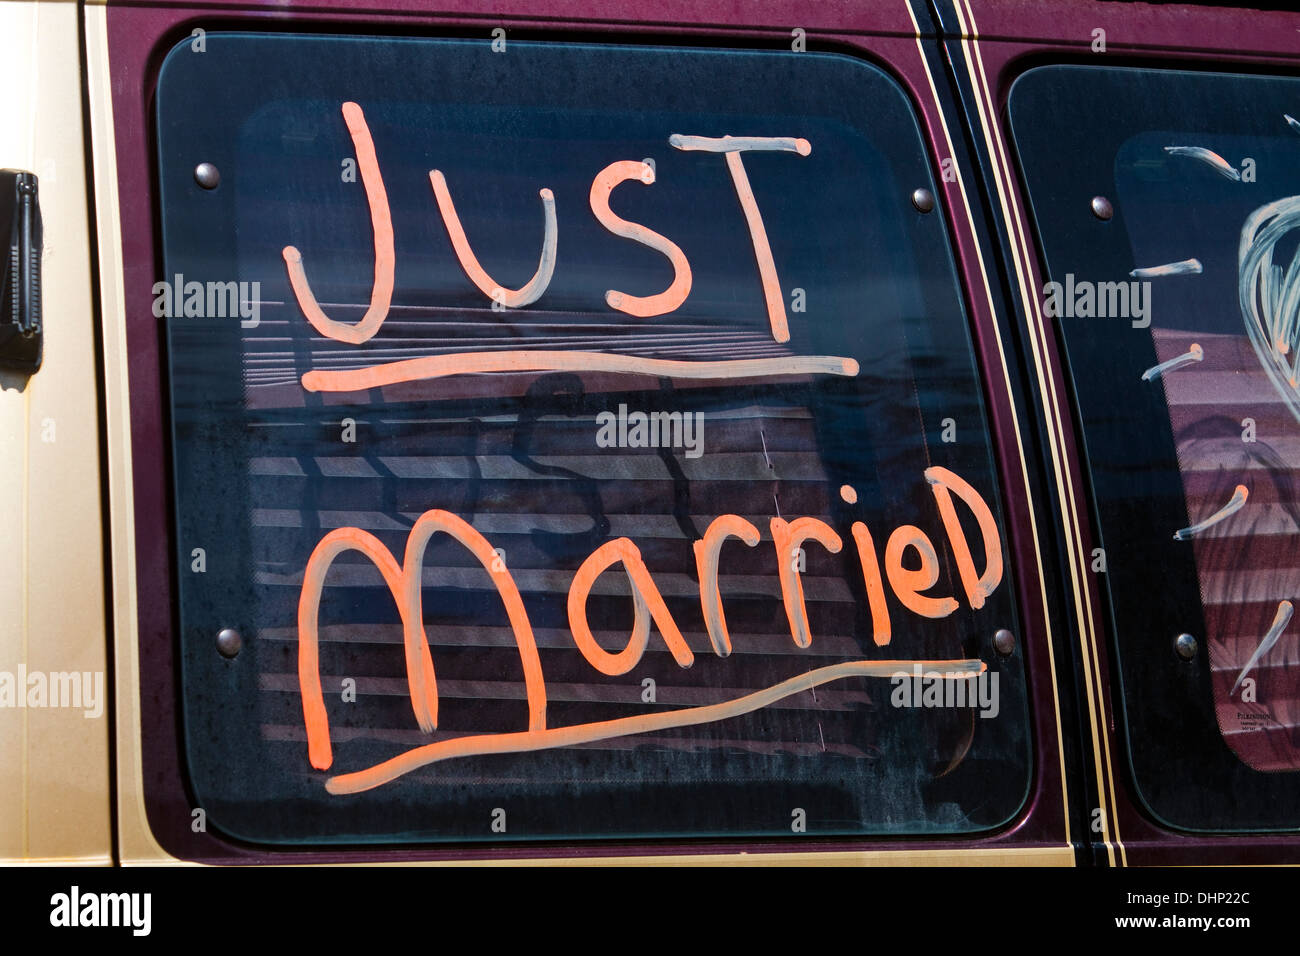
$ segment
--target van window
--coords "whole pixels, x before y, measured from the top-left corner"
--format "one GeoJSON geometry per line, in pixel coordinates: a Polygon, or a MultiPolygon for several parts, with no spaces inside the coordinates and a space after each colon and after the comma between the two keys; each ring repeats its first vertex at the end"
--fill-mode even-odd
{"type": "Polygon", "coordinates": [[[154,309],[167,329],[184,738],[193,789],[213,828],[252,842],[307,843],[959,833],[997,828],[1019,811],[1030,780],[1030,740],[1021,656],[993,653],[998,628],[1020,633],[981,390],[942,211],[918,212],[912,191],[936,188],[917,122],[902,89],[880,69],[844,56],[520,42],[211,33],[170,53],[159,76],[157,122],[164,258],[154,309]]]}
{"type": "Polygon", "coordinates": [[[1064,346],[1081,421],[1101,543],[1129,752],[1138,789],[1148,808],[1167,824],[1192,829],[1262,829],[1300,826],[1300,622],[1292,617],[1300,592],[1300,393],[1297,389],[1297,185],[1300,181],[1300,125],[1295,118],[1300,82],[1290,78],[1064,66],[1035,69],[1016,82],[1010,100],[1013,132],[1049,270],[1042,303],[1064,346]],[[1102,221],[1089,210],[1094,194],[1113,202],[1114,218],[1102,221]]]}

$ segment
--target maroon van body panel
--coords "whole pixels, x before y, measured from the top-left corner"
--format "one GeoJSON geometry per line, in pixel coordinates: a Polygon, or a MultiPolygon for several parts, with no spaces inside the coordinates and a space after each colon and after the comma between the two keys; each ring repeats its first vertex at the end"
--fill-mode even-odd
{"type": "MultiPolygon", "coordinates": [[[[955,182],[943,187],[986,385],[1003,487],[1017,490],[1004,501],[1014,572],[1018,583],[1031,692],[1035,766],[1030,795],[1018,818],[1001,832],[975,839],[808,840],[803,842],[694,841],[420,849],[412,847],[277,851],[238,845],[211,834],[192,832],[175,701],[174,602],[166,414],[159,327],[151,312],[151,291],[159,265],[151,120],[154,82],[163,55],[197,24],[209,29],[308,30],[466,35],[498,26],[532,37],[580,35],[610,42],[686,42],[787,49],[793,26],[804,28],[810,49],[856,53],[891,71],[912,96],[932,145],[944,142],[944,132],[907,5],[796,2],[720,3],[670,2],[656,8],[656,21],[646,21],[643,7],[622,1],[605,4],[599,21],[586,15],[589,5],[579,2],[500,2],[486,15],[479,4],[449,2],[435,15],[414,2],[393,2],[360,14],[343,2],[187,6],[153,3],[108,8],[108,27],[120,194],[127,312],[138,576],[142,583],[139,612],[144,782],[148,815],[157,840],[170,852],[185,859],[235,863],[343,860],[415,860],[747,852],[1064,847],[1067,843],[1055,703],[1042,606],[1029,599],[1041,592],[1024,488],[987,296],[976,258],[976,235],[955,182]]],[[[962,175],[973,186],[972,169],[962,175]]],[[[920,11],[923,31],[929,14],[920,11]]],[[[937,170],[941,154],[931,155],[937,170]]]]}
{"type": "MultiPolygon", "coordinates": [[[[992,103],[1006,150],[1012,144],[1005,111],[1012,83],[1026,70],[1049,62],[1094,63],[1102,55],[1108,64],[1238,72],[1275,68],[1291,74],[1300,66],[1300,13],[1242,10],[1180,5],[1122,4],[1081,0],[958,0],[960,19],[949,0],[942,0],[939,13],[946,34],[976,37],[992,103]],[[1106,54],[1091,53],[1092,30],[1106,30],[1106,54]]],[[[1088,579],[1097,618],[1096,676],[1099,685],[1094,694],[1107,735],[1109,765],[1102,778],[1114,791],[1113,813],[1122,846],[1116,863],[1149,866],[1294,864],[1300,861],[1300,836],[1289,834],[1194,834],[1172,831],[1159,825],[1142,809],[1132,787],[1122,729],[1115,712],[1105,610],[1092,577],[1088,579]]],[[[1032,288],[1042,288],[1043,278],[1027,196],[1018,177],[1013,154],[1008,156],[1008,167],[1021,214],[1015,225],[1024,235],[1031,251],[1032,288]]],[[[1073,418],[1063,421],[1067,459],[1076,488],[1086,488],[1073,418]]],[[[1084,554],[1090,554],[1094,539],[1085,502],[1081,502],[1080,520],[1084,554]]],[[[1050,363],[1059,369],[1061,352],[1050,323],[1045,330],[1050,363]]],[[[1071,400],[1061,377],[1057,376],[1055,394],[1062,410],[1071,409],[1071,400]]],[[[964,74],[964,62],[955,65],[964,74]]]]}
{"type": "MultiPolygon", "coordinates": [[[[220,3],[141,1],[107,8],[124,266],[134,487],[144,785],[150,825],[163,848],[184,859],[242,864],[371,860],[516,859],[705,853],[1063,847],[1067,842],[1059,718],[1037,555],[1052,537],[1050,501],[1032,502],[1043,543],[1034,538],[1013,414],[999,351],[997,307],[1014,315],[981,221],[978,175],[964,151],[961,116],[941,116],[930,76],[946,100],[950,89],[938,40],[919,41],[907,0],[873,3],[850,0],[664,0],[648,20],[644,4],[607,0],[594,15],[589,0],[440,0],[436,13],[414,0],[382,0],[361,12],[344,0],[220,3]],[[976,838],[767,841],[663,841],[472,847],[275,850],[239,845],[213,834],[192,832],[176,701],[175,617],[164,364],[151,290],[160,268],[152,115],[154,82],[165,53],[194,27],[269,31],[315,31],[474,36],[499,26],[528,39],[574,37],[608,43],[671,42],[788,50],[793,27],[805,30],[809,49],[856,54],[886,69],[905,87],[922,121],[936,172],[949,153],[949,134],[963,183],[937,181],[942,194],[981,368],[997,458],[1029,680],[1034,764],[1029,797],[1016,820],[996,833],[976,838]]],[[[999,117],[1012,81],[1028,64],[1087,57],[1092,28],[1104,27],[1114,62],[1295,67],[1300,17],[1286,13],[1052,0],[973,1],[962,8],[967,34],[975,33],[999,117]]],[[[1151,823],[1130,796],[1124,753],[1111,707],[1109,667],[1104,636],[1096,650],[1096,698],[1108,736],[1110,765],[1102,785],[1111,789],[1124,851],[1116,862],[1152,864],[1289,862],[1300,858],[1300,836],[1192,836],[1170,832],[1151,823]]],[[[1085,487],[1071,422],[1064,420],[1065,452],[1077,488],[1085,487]]],[[[1061,699],[1071,697],[1071,664],[1057,656],[1061,699]]],[[[953,7],[944,0],[938,12],[945,28],[958,32],[953,7]]],[[[1020,192],[1021,230],[1034,247],[1024,194],[1020,192]]],[[[923,34],[931,29],[931,15],[916,2],[914,9],[923,34]]],[[[1020,406],[1019,419],[1028,446],[1031,414],[1020,406]]],[[[1048,329],[1048,361],[1059,366],[1059,353],[1048,329]]],[[[1085,548],[1092,538],[1085,507],[1080,530],[1085,548]]],[[[1070,782],[1071,799],[1082,800],[1081,783],[1070,782]]],[[[1014,367],[1013,342],[1000,343],[1014,367]]],[[[1070,397],[1058,388],[1057,401],[1068,410],[1070,397]]],[[[1076,843],[1088,838],[1075,827],[1070,833],[1076,843]]],[[[1049,577],[1056,559],[1044,550],[1049,577]]]]}

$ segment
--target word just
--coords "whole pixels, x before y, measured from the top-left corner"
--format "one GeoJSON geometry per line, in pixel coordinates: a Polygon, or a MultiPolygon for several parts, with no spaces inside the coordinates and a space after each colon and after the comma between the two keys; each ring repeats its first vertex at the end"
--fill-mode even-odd
{"type": "MultiPolygon", "coordinates": [[[[927,673],[958,681],[986,672],[980,659],[935,661],[864,659],[823,666],[742,697],[716,703],[560,727],[547,726],[547,690],[529,614],[512,575],[490,542],[466,521],[444,510],[421,514],[408,535],[403,563],[374,535],[357,527],[336,528],[320,540],[305,566],[298,607],[298,672],[310,765],[323,771],[332,765],[333,753],[319,667],[318,620],[326,575],[343,551],[358,551],[381,571],[402,620],[409,699],[417,723],[425,734],[437,729],[439,697],[423,607],[423,560],[429,541],[437,533],[447,534],[473,555],[489,575],[510,622],[523,672],[528,712],[527,730],[451,737],[416,747],[371,767],[333,777],[325,783],[330,794],[353,793],[371,789],[433,762],[480,754],[536,751],[723,720],[766,707],[786,697],[832,681],[855,677],[889,678],[915,664],[927,673]]],[[[594,669],[607,676],[625,675],[639,664],[648,646],[652,622],[679,667],[691,667],[695,657],[634,542],[620,537],[596,548],[574,573],[567,594],[568,625],[576,649],[594,669]],[[587,604],[594,585],[603,574],[620,564],[632,590],[631,633],[623,650],[612,652],[597,643],[588,621],[587,604]]],[[[882,560],[865,522],[858,520],[851,527],[877,648],[891,644],[892,632],[885,581],[902,607],[926,619],[946,618],[960,607],[956,596],[928,593],[940,582],[940,563],[933,540],[921,529],[904,523],[889,533],[882,560]]],[[[981,607],[1003,579],[1001,535],[989,506],[971,484],[945,468],[933,466],[924,471],[945,531],[956,576],[972,609],[981,607]],[[953,497],[962,500],[980,531],[985,568],[978,571],[953,497]]],[[[840,535],[823,521],[807,516],[787,520],[778,516],[769,520],[774,562],[792,640],[798,648],[811,648],[812,638],[797,554],[811,540],[834,555],[844,546],[840,535]]],[[[752,549],[761,543],[759,528],[739,515],[718,515],[694,544],[701,616],[715,655],[725,659],[733,650],[723,608],[719,570],[724,544],[734,538],[752,549]]],[[[851,505],[858,500],[855,489],[845,485],[840,496],[851,505]]]]}
{"type": "MultiPolygon", "coordinates": [[[[332,319],[323,312],[310,288],[298,248],[289,245],[282,250],[288,277],[300,310],[321,335],[350,344],[362,344],[375,335],[388,315],[394,286],[395,256],[394,230],[387,194],[370,130],[360,105],[346,101],[341,110],[352,140],[371,215],[374,250],[374,275],[369,308],[354,326],[332,319]]],[[[624,160],[611,163],[594,176],[587,199],[593,216],[612,234],[641,243],[666,257],[674,269],[674,279],[664,291],[646,297],[609,289],[604,297],[611,308],[640,318],[672,313],[684,303],[692,287],[692,271],[685,253],[673,241],[643,225],[619,217],[610,209],[610,195],[618,185],[631,180],[647,185],[655,183],[654,165],[640,161],[624,160]]],[[[773,335],[777,342],[789,342],[788,324],[777,271],[759,208],[740,155],[749,151],[785,152],[808,157],[812,147],[806,139],[791,137],[722,136],[718,137],[672,134],[667,141],[676,150],[722,153],[747,222],[773,335]]],[[[524,307],[538,300],[549,286],[555,269],[558,234],[555,194],[547,187],[539,191],[543,207],[544,231],[539,266],[531,279],[518,289],[508,289],[488,275],[474,253],[460,221],[444,173],[434,168],[429,174],[432,190],[458,262],[471,282],[499,309],[524,307]]]]}

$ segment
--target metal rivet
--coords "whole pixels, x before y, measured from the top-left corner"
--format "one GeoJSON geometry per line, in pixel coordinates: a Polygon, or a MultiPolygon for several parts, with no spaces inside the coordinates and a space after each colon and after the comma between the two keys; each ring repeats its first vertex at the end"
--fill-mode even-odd
{"type": "Polygon", "coordinates": [[[213,190],[219,185],[221,177],[219,170],[211,163],[204,162],[199,164],[194,171],[194,178],[197,184],[203,188],[209,190],[213,190]]]}
{"type": "Polygon", "coordinates": [[[1181,659],[1186,660],[1191,660],[1196,656],[1198,648],[1198,644],[1195,638],[1186,632],[1178,635],[1174,642],[1176,652],[1181,659]]]}
{"type": "Polygon", "coordinates": [[[1106,197],[1098,195],[1093,197],[1090,204],[1092,212],[1099,220],[1110,220],[1113,215],[1113,207],[1111,202],[1106,197]]]}
{"type": "Polygon", "coordinates": [[[225,658],[234,658],[240,651],[242,647],[242,637],[238,631],[232,628],[224,628],[218,633],[216,641],[218,650],[225,658]]]}
{"type": "Polygon", "coordinates": [[[935,203],[935,198],[933,194],[930,190],[923,188],[917,188],[911,195],[911,202],[917,210],[923,213],[929,213],[934,209],[935,203]]]}
{"type": "Polygon", "coordinates": [[[1010,655],[1014,652],[1016,644],[1015,638],[1010,630],[1003,628],[996,631],[993,640],[994,647],[998,654],[1005,657],[1010,655]]]}

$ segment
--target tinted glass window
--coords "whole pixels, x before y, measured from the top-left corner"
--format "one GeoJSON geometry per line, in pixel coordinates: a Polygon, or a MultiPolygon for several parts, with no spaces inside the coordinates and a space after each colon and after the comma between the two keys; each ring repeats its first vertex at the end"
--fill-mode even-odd
{"type": "Polygon", "coordinates": [[[1300,393],[1297,388],[1297,189],[1300,179],[1300,126],[1292,117],[1300,87],[1295,79],[1054,66],[1032,71],[1016,83],[1010,100],[1013,129],[1051,275],[1043,301],[1065,344],[1082,421],[1102,540],[1129,748],[1138,786],[1149,807],[1168,824],[1197,829],[1295,827],[1300,820],[1300,647],[1291,610],[1300,593],[1300,393]],[[1112,198],[1115,218],[1104,222],[1089,212],[1092,195],[1112,198]],[[1176,639],[1186,633],[1196,644],[1190,661],[1176,653],[1176,639]]]}
{"type": "Polygon", "coordinates": [[[184,732],[193,787],[213,826],[245,839],[280,842],[485,840],[959,832],[999,826],[1019,809],[1029,781],[1029,738],[1021,661],[992,654],[991,634],[1016,623],[981,393],[941,212],[917,213],[909,195],[934,183],[907,99],[881,70],[846,57],[544,44],[207,34],[204,54],[182,44],[164,62],[157,99],[165,260],[157,311],[166,323],[171,386],[184,732]],[[243,645],[229,658],[217,644],[222,628],[238,629],[243,645]]]}

